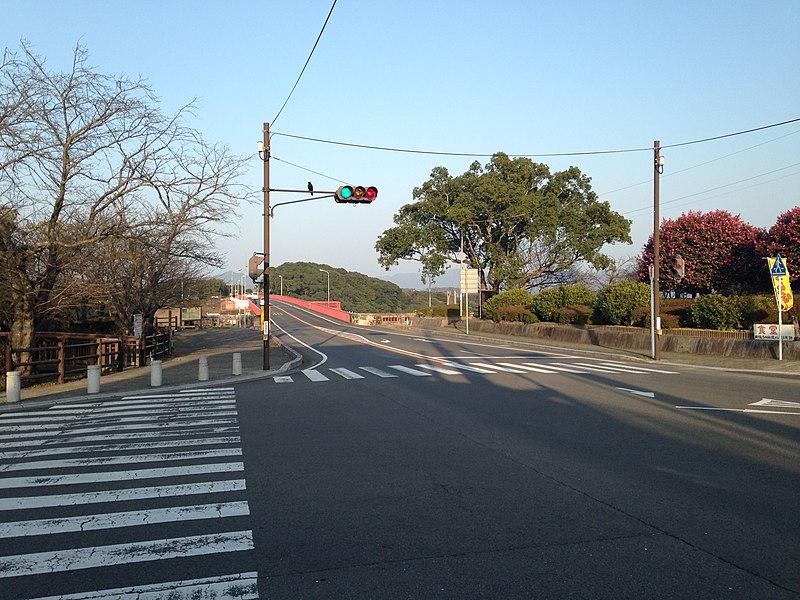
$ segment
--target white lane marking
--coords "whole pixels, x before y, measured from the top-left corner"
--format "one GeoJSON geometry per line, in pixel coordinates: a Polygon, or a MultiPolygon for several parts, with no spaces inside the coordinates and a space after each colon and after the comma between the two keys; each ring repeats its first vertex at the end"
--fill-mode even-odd
{"type": "Polygon", "coordinates": [[[245,470],[242,462],[236,463],[216,463],[201,465],[186,465],[178,467],[173,467],[90,473],[65,474],[46,476],[14,477],[0,479],[0,485],[5,489],[28,487],[46,487],[56,485],[65,485],[160,478],[194,475],[203,475],[211,473],[225,473],[245,470]]]}
{"type": "Polygon", "coordinates": [[[147,442],[120,444],[110,444],[86,446],[63,446],[49,445],[44,448],[39,444],[33,449],[14,451],[6,451],[2,453],[2,459],[21,458],[32,458],[44,456],[50,456],[85,453],[90,452],[110,452],[144,450],[152,450],[168,448],[172,448],[178,445],[183,447],[194,446],[241,444],[241,439],[238,435],[229,437],[205,438],[192,438],[184,440],[177,440],[158,442],[147,442]]]}
{"type": "Polygon", "coordinates": [[[252,534],[249,530],[213,534],[83,548],[65,549],[54,552],[42,552],[2,557],[3,569],[0,573],[0,578],[24,576],[77,570],[183,557],[253,550],[252,534]]]}
{"type": "MultiPolygon", "coordinates": [[[[651,373],[674,374],[678,374],[678,372],[674,371],[658,369],[649,367],[628,367],[629,369],[634,370],[639,370],[645,373],[651,373]]],[[[599,364],[603,365],[618,366],[620,365],[618,364],[604,362],[599,364]]]]}
{"type": "Polygon", "coordinates": [[[55,438],[52,432],[28,433],[23,436],[10,436],[5,439],[13,439],[13,442],[0,442],[0,449],[7,448],[36,447],[49,447],[50,442],[65,443],[77,443],[101,441],[106,442],[132,439],[153,438],[169,438],[175,443],[181,443],[186,436],[193,435],[212,435],[238,433],[239,426],[227,426],[225,427],[205,427],[188,429],[184,431],[166,431],[110,434],[91,436],[75,436],[62,434],[55,438]],[[43,437],[47,439],[37,439],[43,437]]]}
{"type": "Polygon", "coordinates": [[[398,376],[391,373],[386,372],[380,369],[373,367],[359,367],[360,369],[377,376],[383,378],[395,378],[398,376]]]}
{"type": "Polygon", "coordinates": [[[290,334],[276,323],[273,321],[271,321],[272,325],[281,331],[285,335],[289,337],[309,350],[314,352],[322,357],[322,360],[318,363],[314,365],[314,369],[318,367],[325,363],[328,359],[327,355],[313,347],[300,340],[296,337],[290,334]]]}
{"type": "Polygon", "coordinates": [[[163,453],[110,456],[95,456],[79,458],[19,462],[7,465],[0,465],[0,472],[7,472],[25,470],[88,467],[127,464],[141,464],[153,462],[160,462],[192,460],[236,456],[242,456],[241,448],[199,450],[163,453]]]}
{"type": "Polygon", "coordinates": [[[365,378],[361,375],[345,368],[331,368],[329,370],[345,379],[362,379],[365,378]]]}
{"type": "Polygon", "coordinates": [[[653,392],[648,392],[644,391],[618,387],[616,389],[627,392],[637,395],[650,398],[654,398],[655,396],[653,392]]]}
{"type": "Polygon", "coordinates": [[[301,371],[308,379],[314,382],[329,381],[330,379],[320,372],[315,369],[306,369],[301,371]]]}
{"type": "Polygon", "coordinates": [[[523,369],[529,370],[540,373],[547,374],[552,374],[556,373],[556,371],[544,368],[539,365],[535,363],[524,363],[517,366],[523,369]]]}
{"type": "Polygon", "coordinates": [[[425,377],[432,376],[428,373],[400,365],[387,365],[389,368],[418,377],[425,377]]]}
{"type": "Polygon", "coordinates": [[[506,372],[510,373],[521,374],[526,372],[517,368],[500,366],[498,364],[478,363],[470,363],[470,365],[476,366],[482,368],[490,369],[495,371],[506,372]]]}
{"type": "Polygon", "coordinates": [[[65,421],[71,421],[83,425],[91,423],[107,423],[138,422],[156,420],[166,418],[176,418],[185,419],[191,417],[229,417],[238,415],[235,407],[229,408],[210,407],[205,409],[197,407],[186,407],[178,409],[157,409],[127,410],[99,413],[59,414],[45,414],[34,417],[9,419],[0,423],[0,428],[4,429],[6,424],[33,424],[40,425],[47,423],[58,425],[65,421]]]}
{"type": "Polygon", "coordinates": [[[550,363],[548,362],[546,366],[547,368],[552,369],[559,371],[566,372],[574,374],[588,374],[591,372],[584,370],[577,369],[569,365],[558,363],[550,363]]]}
{"type": "Polygon", "coordinates": [[[622,373],[629,372],[629,370],[618,367],[613,367],[602,365],[583,363],[578,362],[573,364],[580,368],[586,368],[592,371],[603,373],[622,373]]]}
{"type": "Polygon", "coordinates": [[[424,363],[414,365],[417,367],[430,370],[439,373],[447,375],[463,375],[463,372],[456,370],[446,368],[435,364],[424,363]]]}
{"type": "Polygon", "coordinates": [[[800,403],[796,402],[777,400],[765,398],[761,400],[750,404],[752,406],[763,406],[785,408],[800,408],[800,403]]]}
{"type": "Polygon", "coordinates": [[[525,371],[529,371],[543,373],[548,373],[552,374],[554,371],[549,371],[539,367],[529,366],[524,364],[508,363],[502,362],[496,364],[517,369],[521,369],[525,371]]]}
{"type": "Polygon", "coordinates": [[[213,598],[217,600],[257,600],[259,596],[257,583],[258,575],[255,571],[246,573],[188,580],[180,580],[128,587],[37,598],[31,600],[160,600],[167,598],[178,600],[186,600],[194,598],[213,598]]]}
{"type": "Polygon", "coordinates": [[[0,510],[13,510],[68,506],[147,499],[222,493],[246,490],[245,480],[241,479],[226,480],[162,486],[142,487],[68,494],[4,498],[0,498],[0,510]]]}
{"type": "Polygon", "coordinates": [[[290,376],[276,376],[272,378],[275,382],[280,384],[287,383],[293,383],[293,378],[290,376]]]}
{"type": "Polygon", "coordinates": [[[771,410],[749,409],[722,408],[710,407],[685,406],[675,406],[676,409],[707,411],[734,412],[763,414],[782,415],[791,415],[800,416],[800,412],[779,411],[771,410]]]}
{"type": "MultiPolygon", "coordinates": [[[[120,424],[104,426],[94,426],[80,422],[76,423],[77,427],[69,427],[64,433],[84,433],[104,431],[114,431],[134,429],[166,429],[191,426],[232,424],[236,424],[236,418],[202,419],[189,418],[174,422],[160,422],[156,419],[148,419],[136,418],[134,423],[124,425],[120,424]]],[[[33,432],[37,434],[43,430],[64,430],[63,424],[44,424],[25,426],[20,425],[1,428],[6,432],[33,432]]]]}
{"type": "Polygon", "coordinates": [[[248,503],[244,501],[237,501],[212,504],[181,506],[131,511],[85,515],[57,518],[0,523],[0,537],[11,537],[33,536],[139,526],[160,523],[167,523],[196,520],[202,520],[249,515],[248,503]]]}
{"type": "Polygon", "coordinates": [[[453,368],[467,371],[485,374],[489,374],[495,372],[490,370],[454,362],[446,361],[444,364],[453,368]]]}

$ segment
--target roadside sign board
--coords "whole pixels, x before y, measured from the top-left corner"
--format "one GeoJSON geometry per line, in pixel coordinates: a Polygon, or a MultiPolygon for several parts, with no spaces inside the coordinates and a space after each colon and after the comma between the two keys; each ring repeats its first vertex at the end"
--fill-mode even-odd
{"type": "Polygon", "coordinates": [[[782,277],[787,275],[787,271],[786,267],[785,262],[779,254],[771,261],[770,268],[771,266],[771,277],[782,277]]]}
{"type": "Polygon", "coordinates": [[[790,341],[795,339],[794,330],[794,326],[791,324],[754,324],[753,327],[754,339],[759,340],[771,340],[775,341],[780,339],[790,341]]]}
{"type": "Polygon", "coordinates": [[[788,269],[785,260],[777,254],[776,258],[767,258],[776,299],[776,304],[779,303],[782,311],[787,311],[791,309],[793,305],[793,296],[788,269]]]}
{"type": "Polygon", "coordinates": [[[461,280],[460,284],[461,290],[461,294],[477,294],[479,289],[479,284],[478,269],[461,269],[461,280]]]}

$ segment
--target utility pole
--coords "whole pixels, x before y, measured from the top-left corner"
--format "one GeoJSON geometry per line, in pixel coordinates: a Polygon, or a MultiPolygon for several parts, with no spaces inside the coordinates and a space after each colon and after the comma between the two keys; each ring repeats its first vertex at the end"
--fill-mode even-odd
{"type": "Polygon", "coordinates": [[[653,317],[654,321],[653,360],[660,360],[660,342],[659,337],[661,330],[660,307],[659,271],[660,255],[660,175],[663,171],[664,160],[660,153],[660,140],[654,141],[654,222],[653,245],[653,317]]]}
{"type": "Polygon", "coordinates": [[[263,231],[264,259],[263,288],[264,299],[262,307],[263,337],[263,370],[270,370],[269,348],[270,344],[270,228],[270,176],[269,161],[270,157],[269,134],[269,123],[265,122],[263,126],[263,191],[264,213],[263,231]]]}

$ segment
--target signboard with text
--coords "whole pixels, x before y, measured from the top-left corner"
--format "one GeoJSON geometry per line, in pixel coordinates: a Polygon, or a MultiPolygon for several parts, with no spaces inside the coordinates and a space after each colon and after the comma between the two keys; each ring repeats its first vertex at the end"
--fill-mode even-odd
{"type": "Polygon", "coordinates": [[[754,324],[754,339],[759,340],[773,340],[773,341],[781,339],[790,341],[795,339],[794,332],[794,326],[791,324],[782,325],[774,324],[754,324]]]}

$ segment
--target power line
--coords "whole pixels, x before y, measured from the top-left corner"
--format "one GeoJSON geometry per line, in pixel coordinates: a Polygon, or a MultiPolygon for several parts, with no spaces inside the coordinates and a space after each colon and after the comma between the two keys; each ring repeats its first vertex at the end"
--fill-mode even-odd
{"type": "MultiPolygon", "coordinates": [[[[346,142],[279,132],[274,132],[273,135],[282,136],[307,141],[348,147],[391,152],[415,154],[485,158],[493,156],[493,154],[466,152],[456,152],[423,150],[362,144],[346,142]]],[[[590,151],[560,152],[525,154],[514,154],[514,156],[531,158],[540,157],[560,157],[616,154],[652,151],[652,147],[590,151]]],[[[667,145],[662,145],[661,149],[687,146],[751,133],[793,123],[800,122],[800,117],[790,120],[717,136],[667,145]]]]}
{"type": "Polygon", "coordinates": [[[278,112],[272,121],[273,125],[284,109],[295,90],[308,65],[321,38],[333,11],[336,4],[337,0],[333,0],[331,7],[323,25],[304,65],[289,94],[278,112]]]}
{"type": "Polygon", "coordinates": [[[271,158],[277,161],[290,165],[294,167],[305,171],[343,184],[347,184],[348,182],[322,173],[282,159],[272,155],[271,158]]]}

